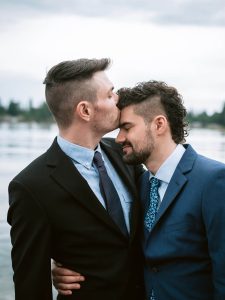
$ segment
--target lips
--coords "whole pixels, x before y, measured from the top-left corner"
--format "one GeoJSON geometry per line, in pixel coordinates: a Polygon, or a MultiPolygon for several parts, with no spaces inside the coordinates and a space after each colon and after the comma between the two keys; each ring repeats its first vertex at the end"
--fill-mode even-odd
{"type": "Polygon", "coordinates": [[[133,147],[129,144],[124,144],[122,147],[124,153],[126,153],[127,152],[129,148],[131,148],[133,147]]]}

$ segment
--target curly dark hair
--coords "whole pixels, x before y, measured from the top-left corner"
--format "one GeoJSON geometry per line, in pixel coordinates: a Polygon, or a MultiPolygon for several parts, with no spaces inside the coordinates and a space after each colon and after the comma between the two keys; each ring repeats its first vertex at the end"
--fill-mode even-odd
{"type": "Polygon", "coordinates": [[[159,111],[163,111],[168,119],[170,126],[172,137],[175,143],[185,143],[185,138],[188,134],[188,123],[186,119],[187,112],[185,106],[184,108],[182,97],[174,87],[168,86],[164,81],[151,81],[138,83],[135,87],[131,88],[122,88],[118,90],[119,100],[117,105],[120,110],[128,106],[132,105],[136,105],[135,110],[136,113],[142,116],[145,120],[149,122],[159,111]],[[141,103],[143,105],[137,105],[141,103]]]}
{"type": "Polygon", "coordinates": [[[54,66],[49,70],[43,83],[46,85],[45,92],[46,97],[46,101],[55,119],[60,127],[64,128],[68,127],[71,123],[73,118],[73,112],[80,99],[85,99],[88,101],[94,101],[96,97],[96,88],[92,83],[91,85],[91,80],[94,74],[99,71],[105,71],[111,63],[110,59],[106,58],[98,59],[89,59],[83,58],[75,60],[68,61],[64,61],[54,66]]]}

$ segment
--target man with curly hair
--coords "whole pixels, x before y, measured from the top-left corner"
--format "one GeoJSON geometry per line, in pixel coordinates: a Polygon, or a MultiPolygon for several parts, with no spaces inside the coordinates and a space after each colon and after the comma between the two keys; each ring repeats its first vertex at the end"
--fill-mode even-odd
{"type": "Polygon", "coordinates": [[[196,153],[190,145],[184,144],[187,133],[186,110],[182,103],[182,99],[175,88],[169,86],[162,82],[151,81],[141,83],[132,88],[125,88],[120,90],[118,107],[121,109],[120,130],[116,141],[122,145],[124,154],[123,159],[128,164],[134,164],[144,163],[148,170],[140,178],[140,188],[143,222],[143,233],[142,244],[145,257],[145,283],[148,299],[163,300],[185,300],[196,299],[200,300],[225,299],[225,237],[224,233],[225,223],[225,165],[219,162],[210,159],[196,153]]]}

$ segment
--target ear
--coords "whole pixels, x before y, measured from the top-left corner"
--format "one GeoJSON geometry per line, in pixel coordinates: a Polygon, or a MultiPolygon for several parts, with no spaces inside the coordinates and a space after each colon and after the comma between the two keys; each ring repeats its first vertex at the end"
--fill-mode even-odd
{"type": "Polygon", "coordinates": [[[92,111],[91,107],[90,102],[86,101],[82,101],[80,102],[79,102],[76,108],[76,114],[82,119],[86,121],[89,121],[91,116],[91,111],[92,111]]]}
{"type": "Polygon", "coordinates": [[[153,119],[152,126],[153,124],[153,128],[156,134],[160,135],[164,133],[167,130],[168,126],[168,122],[167,118],[163,115],[158,115],[153,119]]]}

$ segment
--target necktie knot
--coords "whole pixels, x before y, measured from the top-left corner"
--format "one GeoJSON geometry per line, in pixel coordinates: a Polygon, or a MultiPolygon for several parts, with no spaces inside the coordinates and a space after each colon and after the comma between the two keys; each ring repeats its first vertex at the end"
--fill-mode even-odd
{"type": "Polygon", "coordinates": [[[160,180],[155,177],[152,177],[150,180],[151,189],[158,189],[160,184],[160,180]]]}
{"type": "Polygon", "coordinates": [[[103,161],[101,153],[97,151],[95,151],[93,160],[94,164],[98,167],[96,168],[102,168],[100,167],[104,166],[104,161],[103,161]]]}

